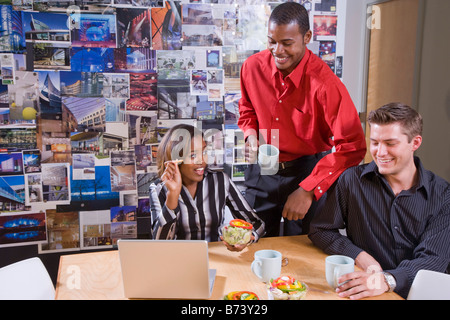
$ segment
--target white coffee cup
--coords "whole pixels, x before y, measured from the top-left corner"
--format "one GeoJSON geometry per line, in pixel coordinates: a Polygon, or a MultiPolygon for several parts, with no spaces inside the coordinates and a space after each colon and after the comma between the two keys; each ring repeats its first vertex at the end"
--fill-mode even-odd
{"type": "Polygon", "coordinates": [[[325,258],[326,275],[326,279],[329,285],[335,289],[343,283],[338,283],[338,279],[342,276],[348,273],[354,272],[354,265],[355,263],[353,259],[349,257],[341,255],[332,255],[325,258]]]}
{"type": "Polygon", "coordinates": [[[277,173],[279,168],[279,154],[280,152],[278,148],[273,145],[268,144],[264,144],[259,147],[258,158],[258,162],[261,168],[261,175],[272,175],[277,173]]]}
{"type": "Polygon", "coordinates": [[[281,273],[281,267],[287,265],[288,261],[287,258],[282,259],[282,255],[280,252],[273,250],[260,250],[255,252],[254,256],[254,260],[251,265],[251,269],[254,274],[260,279],[264,282],[268,283],[271,279],[275,279],[279,277],[281,273]]]}

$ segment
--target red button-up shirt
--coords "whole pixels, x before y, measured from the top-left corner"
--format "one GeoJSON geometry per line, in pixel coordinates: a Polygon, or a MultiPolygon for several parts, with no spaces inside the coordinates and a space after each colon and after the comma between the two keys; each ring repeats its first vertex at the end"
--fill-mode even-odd
{"type": "Polygon", "coordinates": [[[319,199],[328,189],[344,170],[351,166],[358,165],[365,155],[366,143],[360,120],[355,107],[347,90],[341,81],[321,59],[307,49],[303,58],[293,72],[284,78],[277,68],[270,52],[265,50],[251,56],[244,63],[241,70],[241,98],[239,104],[239,116],[238,124],[246,137],[255,129],[267,143],[279,146],[280,152],[279,162],[290,161],[306,155],[310,155],[329,150],[335,145],[335,151],[319,161],[310,175],[299,184],[306,191],[314,190],[315,198],[319,199]]]}

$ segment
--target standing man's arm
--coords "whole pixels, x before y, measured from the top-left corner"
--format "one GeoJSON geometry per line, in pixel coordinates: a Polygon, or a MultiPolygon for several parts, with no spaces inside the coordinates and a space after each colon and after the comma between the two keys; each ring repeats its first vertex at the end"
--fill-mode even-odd
{"type": "Polygon", "coordinates": [[[366,150],[365,138],[357,111],[344,85],[336,78],[331,85],[323,86],[318,93],[318,99],[324,111],[324,126],[328,126],[333,134],[334,143],[336,151],[327,155],[318,162],[310,175],[300,183],[300,187],[289,196],[283,210],[283,217],[292,220],[302,219],[306,214],[314,199],[318,200],[336,180],[344,170],[352,166],[358,165],[364,157],[366,150]]]}

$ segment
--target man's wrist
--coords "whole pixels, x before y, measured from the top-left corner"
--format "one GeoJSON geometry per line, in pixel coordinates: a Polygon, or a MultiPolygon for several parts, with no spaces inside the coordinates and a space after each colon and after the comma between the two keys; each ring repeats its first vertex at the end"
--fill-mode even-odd
{"type": "Polygon", "coordinates": [[[385,291],[389,293],[394,291],[396,287],[396,282],[395,277],[391,274],[387,272],[382,272],[382,273],[384,277],[385,283],[386,283],[388,288],[388,289],[385,291]]]}

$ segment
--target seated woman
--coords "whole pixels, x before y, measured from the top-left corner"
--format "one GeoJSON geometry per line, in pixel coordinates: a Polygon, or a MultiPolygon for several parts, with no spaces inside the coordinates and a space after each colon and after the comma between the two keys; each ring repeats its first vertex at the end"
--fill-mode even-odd
{"type": "MultiPolygon", "coordinates": [[[[253,224],[253,230],[252,241],[257,241],[264,233],[264,222],[257,217],[254,211],[248,204],[236,186],[225,173],[208,170],[207,165],[206,143],[201,131],[190,125],[181,124],[173,127],[167,132],[158,147],[157,159],[158,173],[162,182],[155,186],[153,183],[150,187],[150,200],[153,223],[153,239],[182,239],[216,241],[220,240],[219,230],[223,226],[225,217],[225,204],[229,208],[234,218],[244,220],[253,224]]],[[[225,243],[230,250],[240,251],[248,245],[232,245],[225,243]]]]}

